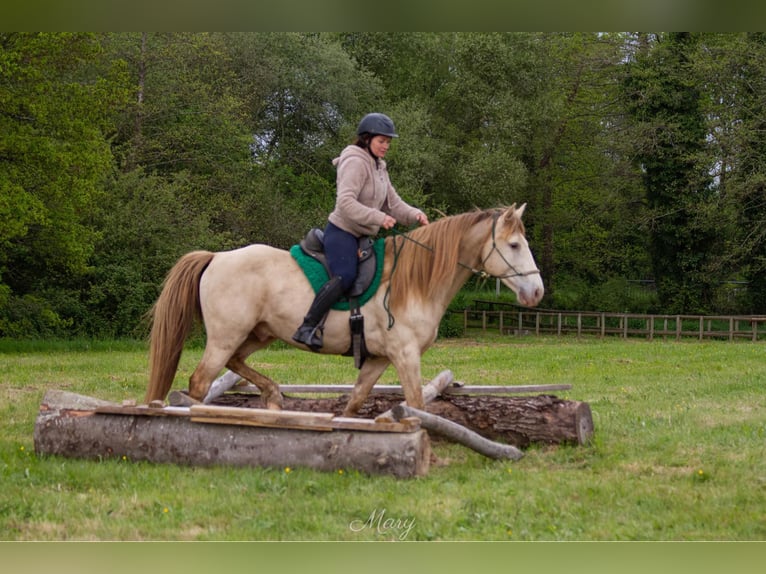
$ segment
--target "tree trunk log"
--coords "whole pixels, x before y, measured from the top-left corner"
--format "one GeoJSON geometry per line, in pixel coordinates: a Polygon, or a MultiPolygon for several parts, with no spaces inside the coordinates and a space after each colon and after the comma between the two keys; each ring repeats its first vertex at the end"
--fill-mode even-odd
{"type": "MultiPolygon", "coordinates": [[[[516,396],[467,395],[445,394],[426,404],[425,411],[455,422],[490,440],[503,442],[523,449],[534,443],[555,445],[562,444],[585,445],[592,439],[594,429],[590,406],[585,402],[565,400],[551,395],[516,396]]],[[[283,405],[285,409],[300,411],[342,413],[349,397],[311,398],[285,395],[283,405]]],[[[376,418],[401,402],[401,398],[390,394],[371,393],[357,415],[364,418],[376,418]]],[[[237,392],[226,394],[216,400],[214,404],[245,407],[261,407],[260,396],[237,392]]]]}
{"type": "Polygon", "coordinates": [[[49,391],[45,396],[35,423],[34,436],[35,449],[38,454],[97,459],[112,457],[187,465],[214,465],[288,467],[308,467],[323,471],[356,470],[369,474],[385,474],[403,478],[426,475],[429,469],[431,452],[428,434],[424,429],[411,432],[373,432],[350,430],[301,430],[193,422],[189,408],[144,408],[143,414],[96,413],[96,409],[119,409],[120,405],[62,391],[49,391]]]}

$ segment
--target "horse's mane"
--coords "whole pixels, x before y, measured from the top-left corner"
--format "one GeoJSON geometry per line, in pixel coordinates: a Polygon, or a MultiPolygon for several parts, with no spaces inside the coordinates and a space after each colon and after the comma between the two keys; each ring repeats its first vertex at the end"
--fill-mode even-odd
{"type": "MultiPolygon", "coordinates": [[[[462,238],[468,230],[478,223],[494,216],[498,210],[476,210],[471,212],[445,217],[411,231],[404,237],[394,235],[386,240],[386,260],[392,262],[386,266],[386,277],[390,277],[390,300],[393,306],[413,297],[424,301],[446,284],[451,284],[459,258],[462,238]]],[[[520,218],[514,218],[522,226],[520,218]]]]}

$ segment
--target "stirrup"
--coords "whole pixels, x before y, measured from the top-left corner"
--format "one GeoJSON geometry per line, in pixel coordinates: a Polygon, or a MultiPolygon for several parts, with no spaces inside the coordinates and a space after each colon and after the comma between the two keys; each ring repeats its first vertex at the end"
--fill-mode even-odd
{"type": "Polygon", "coordinates": [[[322,348],[323,344],[323,325],[318,325],[313,327],[306,325],[301,325],[292,337],[294,341],[304,344],[310,349],[315,352],[322,348]]]}

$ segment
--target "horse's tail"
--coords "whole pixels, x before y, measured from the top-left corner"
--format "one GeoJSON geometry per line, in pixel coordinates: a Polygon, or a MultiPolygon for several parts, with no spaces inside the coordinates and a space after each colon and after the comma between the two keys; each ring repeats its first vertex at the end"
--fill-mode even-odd
{"type": "Polygon", "coordinates": [[[146,403],[156,400],[164,400],[172,385],[185,341],[196,321],[201,318],[201,310],[199,298],[199,285],[201,276],[215,254],[208,251],[195,251],[184,255],[172,268],[165,279],[162,291],[151,311],[150,355],[149,359],[150,371],[149,381],[145,397],[146,403]]]}

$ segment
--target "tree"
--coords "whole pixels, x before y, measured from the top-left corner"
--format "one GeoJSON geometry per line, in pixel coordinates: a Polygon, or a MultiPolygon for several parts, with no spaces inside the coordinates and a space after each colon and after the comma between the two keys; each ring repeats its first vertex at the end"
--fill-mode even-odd
{"type": "Polygon", "coordinates": [[[701,87],[692,69],[698,39],[690,33],[674,33],[659,36],[636,55],[636,59],[626,69],[624,84],[626,106],[636,124],[636,157],[642,171],[650,219],[649,223],[650,245],[649,249],[658,295],[667,312],[704,312],[710,310],[714,299],[716,279],[710,271],[716,240],[716,205],[711,176],[712,162],[706,151],[708,128],[702,110],[701,87]]]}
{"type": "Polygon", "coordinates": [[[101,195],[101,186],[111,168],[111,152],[107,139],[113,131],[113,108],[119,105],[125,95],[120,66],[100,70],[101,55],[98,37],[90,34],[55,34],[1,33],[0,38],[0,142],[0,266],[0,275],[5,286],[5,306],[0,309],[0,334],[28,334],[14,326],[12,307],[25,297],[48,319],[40,319],[41,328],[58,326],[61,317],[44,300],[43,292],[57,286],[64,288],[75,278],[86,273],[98,234],[88,220],[101,195]]]}
{"type": "Polygon", "coordinates": [[[742,52],[738,53],[735,91],[738,113],[737,117],[735,169],[729,181],[731,193],[735,198],[739,209],[737,243],[732,246],[748,284],[747,310],[752,313],[766,313],[766,224],[766,137],[766,69],[764,65],[766,54],[766,36],[762,33],[746,34],[742,52]]]}

